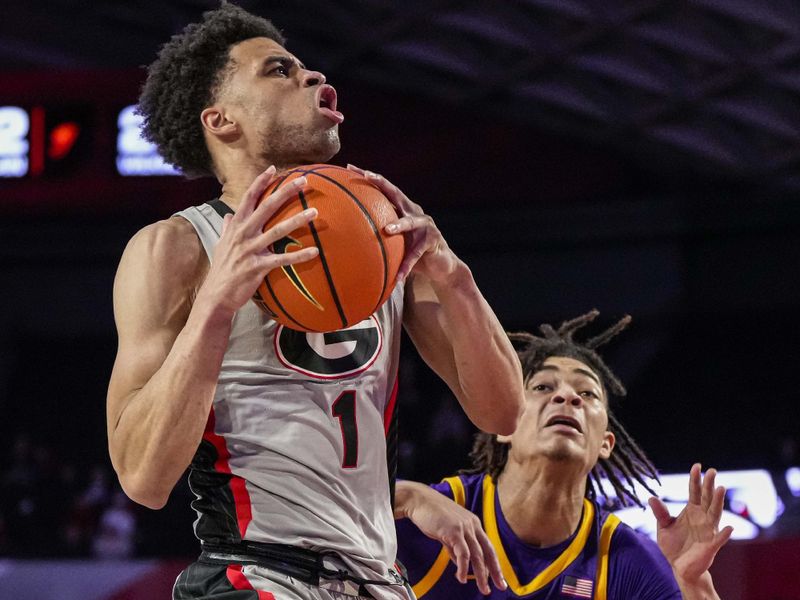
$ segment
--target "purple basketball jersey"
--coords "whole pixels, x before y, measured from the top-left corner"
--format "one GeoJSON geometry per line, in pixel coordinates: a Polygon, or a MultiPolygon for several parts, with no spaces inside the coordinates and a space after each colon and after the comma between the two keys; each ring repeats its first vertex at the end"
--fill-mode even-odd
{"type": "MultiPolygon", "coordinates": [[[[545,600],[586,598],[596,600],[680,600],[681,595],[668,563],[654,542],[622,523],[613,515],[600,510],[595,503],[585,500],[581,522],[573,535],[559,545],[548,547],[534,547],[518,539],[504,519],[493,481],[488,475],[470,475],[448,478],[432,487],[470,510],[479,517],[498,555],[509,588],[505,592],[492,588],[491,599],[522,598],[545,600]]],[[[455,568],[441,544],[422,534],[407,518],[396,522],[398,537],[398,557],[408,571],[409,580],[417,596],[426,600],[479,599],[485,598],[472,580],[462,585],[455,578],[455,568]]]]}

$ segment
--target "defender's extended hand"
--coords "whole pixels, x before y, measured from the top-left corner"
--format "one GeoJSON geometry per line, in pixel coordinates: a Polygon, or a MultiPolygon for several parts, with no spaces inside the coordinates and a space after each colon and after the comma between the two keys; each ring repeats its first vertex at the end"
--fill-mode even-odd
{"type": "Polygon", "coordinates": [[[709,469],[703,479],[701,475],[701,464],[694,464],[690,470],[689,491],[689,500],[686,506],[677,517],[671,517],[665,504],[659,499],[654,497],[648,500],[656,518],[658,527],[657,536],[658,545],[672,567],[677,579],[690,583],[698,581],[707,572],[719,550],[730,538],[733,528],[728,526],[719,531],[719,524],[723,509],[725,491],[724,487],[713,487],[716,474],[715,469],[709,469]]]}
{"type": "Polygon", "coordinates": [[[400,218],[385,227],[386,232],[392,235],[406,234],[406,248],[405,255],[398,272],[398,281],[404,281],[412,270],[423,273],[433,281],[444,282],[457,266],[458,260],[447,244],[432,218],[424,213],[421,207],[413,202],[397,187],[380,175],[348,164],[347,168],[362,175],[385,194],[398,211],[400,218]]]}
{"type": "Polygon", "coordinates": [[[483,529],[479,518],[473,513],[431,488],[415,482],[398,482],[398,491],[396,498],[404,513],[425,535],[440,542],[448,552],[450,559],[457,567],[456,577],[460,583],[467,583],[469,567],[471,563],[477,586],[482,594],[487,595],[491,593],[488,581],[490,576],[498,590],[503,590],[507,588],[494,548],[483,529]]]}

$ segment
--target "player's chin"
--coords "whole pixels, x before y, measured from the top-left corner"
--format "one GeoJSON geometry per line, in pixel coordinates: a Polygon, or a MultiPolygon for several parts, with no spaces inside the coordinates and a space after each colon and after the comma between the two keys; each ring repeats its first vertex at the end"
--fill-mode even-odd
{"type": "Polygon", "coordinates": [[[583,449],[572,441],[564,439],[565,440],[559,440],[549,445],[546,449],[544,453],[550,460],[557,462],[584,462],[585,458],[583,449]]]}
{"type": "Polygon", "coordinates": [[[317,142],[314,151],[314,162],[321,163],[325,163],[329,161],[341,150],[341,144],[338,133],[338,124],[321,132],[317,137],[317,142]]]}

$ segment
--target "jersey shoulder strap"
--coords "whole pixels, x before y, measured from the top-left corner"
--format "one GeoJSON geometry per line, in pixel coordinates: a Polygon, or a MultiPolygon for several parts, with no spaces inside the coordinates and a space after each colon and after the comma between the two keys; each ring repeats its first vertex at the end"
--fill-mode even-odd
{"type": "Polygon", "coordinates": [[[194,228],[210,261],[212,257],[214,248],[220,237],[225,214],[234,212],[225,203],[218,199],[198,206],[189,207],[174,214],[187,220],[194,228]]]}
{"type": "Polygon", "coordinates": [[[234,211],[224,202],[218,198],[208,202],[208,205],[212,207],[220,216],[224,218],[228,214],[234,214],[234,211]]]}

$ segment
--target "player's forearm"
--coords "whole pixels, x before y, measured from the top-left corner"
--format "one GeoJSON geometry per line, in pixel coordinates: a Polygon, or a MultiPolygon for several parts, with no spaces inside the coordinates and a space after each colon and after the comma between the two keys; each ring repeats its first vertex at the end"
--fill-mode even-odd
{"type": "Polygon", "coordinates": [[[714,587],[712,578],[710,573],[707,570],[701,577],[694,581],[690,582],[685,581],[676,573],[676,580],[681,591],[683,600],[721,600],[714,587]]]}
{"type": "Polygon", "coordinates": [[[442,495],[437,492],[428,486],[418,482],[403,480],[398,480],[395,487],[394,508],[394,519],[409,518],[415,506],[424,501],[426,496],[432,498],[442,495]]]}
{"type": "Polygon", "coordinates": [[[509,434],[514,431],[522,407],[523,385],[521,369],[515,352],[495,314],[479,290],[469,269],[463,262],[458,261],[457,266],[445,282],[431,282],[442,309],[443,328],[451,344],[460,385],[463,392],[462,405],[474,424],[486,432],[509,434]]]}
{"type": "Polygon", "coordinates": [[[109,436],[111,458],[123,488],[132,499],[151,508],[159,508],[165,504],[176,482],[191,462],[203,435],[213,400],[222,359],[229,339],[232,315],[196,303],[185,326],[176,339],[163,364],[147,383],[134,393],[109,436]]]}

